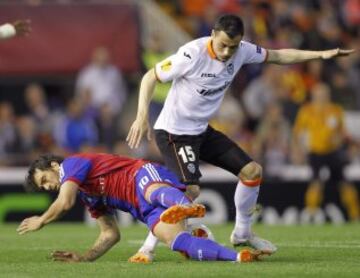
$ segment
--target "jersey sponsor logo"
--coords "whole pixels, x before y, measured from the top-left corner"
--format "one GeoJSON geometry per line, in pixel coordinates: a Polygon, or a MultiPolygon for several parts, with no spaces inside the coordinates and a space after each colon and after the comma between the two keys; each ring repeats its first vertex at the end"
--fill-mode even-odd
{"type": "Polygon", "coordinates": [[[234,72],[234,66],[231,62],[228,66],[227,64],[227,71],[231,76],[234,72]]]}
{"type": "Polygon", "coordinates": [[[201,77],[210,77],[215,78],[216,76],[216,74],[212,73],[203,73],[202,72],[201,77]]]}
{"type": "Polygon", "coordinates": [[[190,54],[189,54],[185,52],[184,53],[183,52],[184,56],[190,59],[191,59],[191,58],[190,54]]]}
{"type": "Polygon", "coordinates": [[[222,86],[212,90],[210,89],[205,89],[197,90],[198,93],[204,96],[214,95],[214,94],[224,91],[226,88],[230,83],[231,82],[227,81],[222,86]]]}
{"type": "Polygon", "coordinates": [[[164,61],[161,65],[160,64],[161,70],[166,72],[170,70],[172,66],[172,62],[169,60],[164,61]]]}

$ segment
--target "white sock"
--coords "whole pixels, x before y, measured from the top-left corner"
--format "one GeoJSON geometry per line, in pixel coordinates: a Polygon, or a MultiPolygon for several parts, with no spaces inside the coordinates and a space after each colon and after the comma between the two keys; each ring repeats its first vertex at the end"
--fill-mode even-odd
{"type": "Polygon", "coordinates": [[[252,211],[256,205],[259,192],[260,186],[248,186],[244,185],[241,181],[239,181],[236,188],[234,199],[236,210],[236,215],[235,232],[237,236],[242,237],[247,237],[251,235],[251,221],[252,211]]]}
{"type": "Polygon", "coordinates": [[[155,237],[151,231],[150,231],[142,246],[139,250],[139,252],[154,252],[155,248],[157,245],[159,241],[157,237],[155,237]]]}

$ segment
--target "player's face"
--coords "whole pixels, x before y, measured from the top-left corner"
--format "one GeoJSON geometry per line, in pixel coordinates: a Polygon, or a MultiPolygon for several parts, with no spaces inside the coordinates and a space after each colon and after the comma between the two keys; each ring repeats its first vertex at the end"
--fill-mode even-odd
{"type": "Polygon", "coordinates": [[[226,62],[237,50],[242,37],[241,35],[235,37],[231,39],[224,31],[213,31],[212,34],[212,47],[217,59],[223,62],[226,62]]]}
{"type": "Polygon", "coordinates": [[[47,170],[43,170],[37,169],[36,170],[34,174],[34,180],[36,184],[39,188],[40,189],[48,191],[57,191],[60,189],[59,170],[59,164],[55,163],[51,168],[47,170]]]}

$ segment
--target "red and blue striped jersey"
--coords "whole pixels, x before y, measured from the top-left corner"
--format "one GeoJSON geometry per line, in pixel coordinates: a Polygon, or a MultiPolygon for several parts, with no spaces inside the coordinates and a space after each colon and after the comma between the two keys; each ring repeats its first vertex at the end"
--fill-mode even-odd
{"type": "Polygon", "coordinates": [[[135,184],[135,176],[137,171],[148,161],[109,154],[86,154],[80,153],[68,157],[60,164],[60,180],[61,184],[67,181],[72,181],[79,185],[80,195],[82,200],[88,208],[92,216],[96,218],[105,213],[110,213],[113,207],[129,212],[137,217],[138,203],[135,184]]]}

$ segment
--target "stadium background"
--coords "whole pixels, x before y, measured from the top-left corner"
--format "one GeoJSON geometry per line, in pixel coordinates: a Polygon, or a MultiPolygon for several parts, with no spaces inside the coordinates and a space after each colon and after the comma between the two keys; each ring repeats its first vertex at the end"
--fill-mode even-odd
{"type": "MultiPolygon", "coordinates": [[[[360,13],[359,2],[354,0],[304,1],[234,1],[190,0],[168,1],[110,1],[65,0],[0,1],[0,23],[28,17],[32,22],[33,31],[30,36],[0,43],[0,223],[19,221],[25,216],[43,211],[55,196],[42,193],[25,194],[21,186],[28,163],[40,153],[53,152],[64,155],[79,151],[95,152],[102,151],[160,160],[158,151],[152,142],[144,142],[139,150],[133,151],[127,148],[124,138],[136,111],[137,91],[141,77],[149,65],[149,59],[164,57],[192,38],[208,35],[217,15],[226,12],[237,13],[245,20],[245,38],[267,48],[296,48],[317,50],[338,47],[358,49],[360,44],[359,33],[360,13]],[[100,88],[94,87],[92,92],[83,92],[81,88],[81,75],[99,47],[110,54],[110,62],[120,73],[117,95],[92,103],[88,96],[100,88]]],[[[349,218],[341,203],[337,188],[328,178],[323,206],[312,221],[304,209],[304,194],[311,175],[304,153],[291,144],[292,128],[299,107],[308,100],[311,88],[322,80],[330,86],[333,100],[346,110],[346,125],[349,136],[343,150],[349,162],[344,175],[360,189],[360,57],[358,51],[352,57],[323,62],[316,61],[294,66],[247,66],[242,69],[233,83],[217,117],[211,122],[236,141],[264,166],[265,174],[259,201],[263,207],[259,220],[269,224],[323,223],[327,221],[341,224],[349,218]],[[259,128],[271,115],[272,107],[279,110],[278,116],[284,128],[271,129],[260,135],[259,128]]],[[[230,174],[203,164],[202,194],[199,200],[209,207],[206,223],[223,223],[234,219],[233,195],[236,181],[230,174]]],[[[82,206],[78,204],[62,221],[90,221],[82,206]]],[[[154,103],[154,113],[163,100],[162,88],[154,103]]],[[[132,224],[132,220],[122,214],[118,216],[122,224],[132,224]]],[[[329,177],[325,169],[323,175],[325,180],[329,177]]]]}

